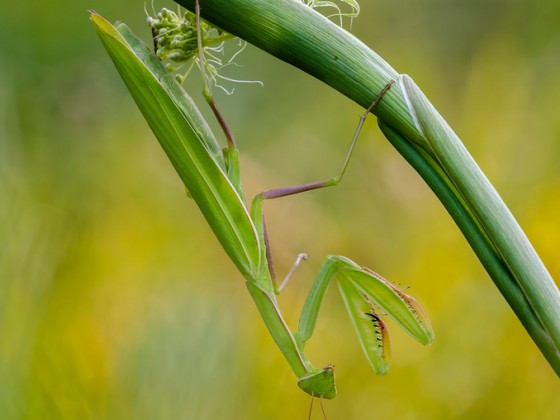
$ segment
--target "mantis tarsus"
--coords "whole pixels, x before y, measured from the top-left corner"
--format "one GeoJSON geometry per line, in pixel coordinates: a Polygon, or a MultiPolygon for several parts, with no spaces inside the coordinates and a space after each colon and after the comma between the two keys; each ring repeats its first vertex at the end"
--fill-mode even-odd
{"type": "MultiPolygon", "coordinates": [[[[311,396],[332,399],[336,394],[333,365],[315,368],[305,354],[304,348],[315,327],[320,307],[331,280],[336,278],[340,292],[366,358],[376,374],[385,374],[389,367],[388,341],[385,325],[377,313],[376,308],[387,314],[408,333],[422,344],[431,343],[434,337],[429,321],[415,300],[375,273],[342,256],[332,255],[326,257],[313,284],[302,310],[297,332],[292,332],[282,317],[277,298],[284,284],[278,285],[272,276],[263,213],[263,201],[336,185],[340,182],[345,172],[361,128],[368,114],[392,85],[392,81],[377,95],[360,120],[341,171],[338,175],[328,180],[297,186],[266,191],[254,197],[250,209],[246,204],[240,177],[238,150],[231,134],[212,97],[210,89],[204,79],[204,94],[221,124],[228,140],[226,148],[222,151],[195,105],[190,98],[159,61],[123,24],[114,27],[92,11],[92,19],[105,46],[136,102],[172,163],[224,249],[246,280],[246,285],[271,335],[297,377],[299,387],[311,396]]],[[[199,53],[202,61],[203,40],[198,30],[199,53]]],[[[200,18],[197,12],[197,27],[200,28],[200,18]]]]}

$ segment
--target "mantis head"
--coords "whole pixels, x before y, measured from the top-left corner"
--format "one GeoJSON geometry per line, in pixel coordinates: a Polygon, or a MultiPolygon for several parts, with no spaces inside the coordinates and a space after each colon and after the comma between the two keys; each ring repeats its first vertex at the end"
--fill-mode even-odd
{"type": "Polygon", "coordinates": [[[329,364],[322,368],[299,379],[298,386],[304,391],[313,397],[331,399],[335,397],[337,392],[335,383],[334,366],[329,364]]]}

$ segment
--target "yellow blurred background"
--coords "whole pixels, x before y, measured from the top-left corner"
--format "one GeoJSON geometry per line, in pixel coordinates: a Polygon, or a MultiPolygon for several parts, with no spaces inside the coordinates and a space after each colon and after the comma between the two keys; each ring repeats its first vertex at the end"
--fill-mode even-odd
{"type": "MultiPolygon", "coordinates": [[[[112,21],[122,19],[149,42],[142,2],[70,1],[37,2],[22,0],[4,10],[0,33],[0,419],[305,419],[310,403],[266,331],[238,273],[211,233],[137,110],[89,22],[86,9],[91,7],[112,21]]],[[[325,254],[342,254],[407,287],[420,300],[433,322],[437,338],[433,345],[424,349],[389,322],[393,353],[392,371],[385,377],[375,377],[363,357],[334,287],[327,299],[308,352],[317,365],[335,363],[339,396],[325,405],[329,419],[557,419],[560,412],[559,381],[513,314],[436,198],[385,140],[370,117],[342,186],[267,203],[267,219],[278,274],[286,273],[299,251],[311,255],[281,297],[282,308],[294,329],[304,298],[325,254]]],[[[362,13],[351,30],[401,72],[411,75],[458,133],[518,219],[555,279],[560,279],[560,117],[560,3],[556,0],[482,1],[378,1],[362,2],[362,13]]],[[[217,91],[217,99],[237,136],[242,154],[245,185],[250,196],[260,190],[319,180],[337,173],[362,109],[319,82],[250,46],[237,60],[243,67],[228,69],[227,76],[261,80],[265,86],[237,85],[232,97],[217,91]]],[[[194,73],[185,85],[201,105],[199,77],[194,73]]],[[[156,0],[157,8],[171,3],[156,0]]],[[[312,418],[322,418],[317,407],[312,418]]]]}

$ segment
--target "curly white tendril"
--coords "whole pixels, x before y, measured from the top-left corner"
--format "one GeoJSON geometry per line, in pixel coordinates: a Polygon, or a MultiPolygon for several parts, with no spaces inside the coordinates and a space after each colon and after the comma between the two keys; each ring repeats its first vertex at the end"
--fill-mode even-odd
{"type": "Polygon", "coordinates": [[[325,16],[330,19],[334,17],[339,19],[339,26],[343,27],[343,17],[350,18],[350,26],[353,19],[359,15],[360,11],[360,6],[356,0],[335,0],[337,1],[329,0],[299,0],[304,4],[314,9],[324,8],[333,9],[335,10],[335,12],[325,16]],[[344,8],[348,11],[344,11],[340,8],[339,4],[344,4],[344,8]]]}

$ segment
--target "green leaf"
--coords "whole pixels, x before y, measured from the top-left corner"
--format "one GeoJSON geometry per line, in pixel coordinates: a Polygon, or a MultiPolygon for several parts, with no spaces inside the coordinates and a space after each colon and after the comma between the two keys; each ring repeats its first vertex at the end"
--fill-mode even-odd
{"type": "Polygon", "coordinates": [[[138,39],[133,36],[125,25],[121,24],[116,28],[93,11],[91,17],[100,38],[138,106],[174,167],[225,250],[244,276],[251,276],[261,268],[261,251],[256,231],[243,201],[228,178],[224,170],[223,156],[217,152],[219,148],[202,117],[186,93],[173,79],[157,59],[138,39]]]}

